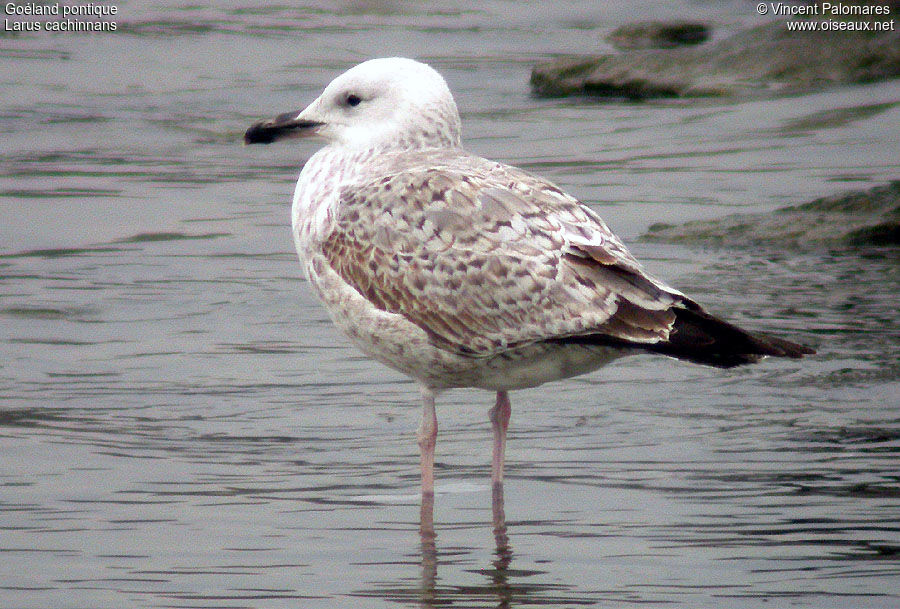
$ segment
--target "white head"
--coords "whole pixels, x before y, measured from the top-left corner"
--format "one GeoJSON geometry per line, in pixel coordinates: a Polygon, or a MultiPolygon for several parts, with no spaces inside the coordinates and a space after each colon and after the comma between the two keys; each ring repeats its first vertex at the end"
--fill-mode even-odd
{"type": "Polygon", "coordinates": [[[358,149],[378,148],[399,149],[459,146],[461,126],[458,111],[449,88],[440,74],[425,64],[407,58],[381,58],[367,61],[348,70],[333,80],[316,100],[301,112],[286,113],[274,119],[253,125],[244,136],[247,143],[267,143],[286,137],[318,136],[337,146],[358,149]]]}

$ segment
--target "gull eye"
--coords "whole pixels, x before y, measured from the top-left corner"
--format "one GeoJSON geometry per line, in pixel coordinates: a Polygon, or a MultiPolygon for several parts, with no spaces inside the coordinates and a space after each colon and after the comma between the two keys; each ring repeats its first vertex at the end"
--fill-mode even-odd
{"type": "Polygon", "coordinates": [[[351,93],[346,96],[345,101],[347,105],[353,107],[357,106],[361,103],[362,99],[356,95],[351,93]]]}

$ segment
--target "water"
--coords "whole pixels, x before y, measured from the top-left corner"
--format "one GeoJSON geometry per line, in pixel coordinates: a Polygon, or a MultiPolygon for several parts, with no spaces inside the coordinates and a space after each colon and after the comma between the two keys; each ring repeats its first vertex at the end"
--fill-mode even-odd
{"type": "Polygon", "coordinates": [[[720,25],[720,36],[756,19],[747,3],[565,3],[552,9],[505,3],[426,5],[377,2],[251,8],[120,2],[117,33],[8,35],[0,39],[0,127],[3,151],[0,184],[0,607],[429,607],[622,606],[655,603],[681,607],[895,607],[900,601],[898,269],[895,251],[808,253],[705,250],[636,242],[650,224],[773,208],[898,177],[900,83],[882,83],[772,100],[592,104],[531,99],[526,84],[531,63],[555,54],[603,48],[601,33],[634,18],[703,15],[720,25]],[[504,522],[492,522],[487,392],[453,390],[440,398],[435,537],[420,535],[417,454],[418,395],[413,383],[359,355],[335,330],[301,278],[287,228],[290,193],[309,144],[241,147],[240,135],[252,121],[304,105],[340,70],[368,57],[393,54],[426,58],[445,74],[458,99],[469,149],[546,175],[596,208],[654,272],[736,322],[795,338],[818,347],[816,357],[723,372],[652,357],[632,357],[589,376],[513,394],[504,522]]]}

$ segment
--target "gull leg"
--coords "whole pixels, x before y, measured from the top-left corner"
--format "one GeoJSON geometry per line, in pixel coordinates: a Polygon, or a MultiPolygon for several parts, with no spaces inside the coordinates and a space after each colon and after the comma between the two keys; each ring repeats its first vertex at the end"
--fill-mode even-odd
{"type": "Polygon", "coordinates": [[[422,388],[423,404],[423,418],[417,436],[421,459],[421,480],[422,496],[426,498],[434,496],[434,458],[437,434],[437,425],[434,394],[429,388],[422,388]]]}
{"type": "Polygon", "coordinates": [[[506,437],[511,411],[511,406],[507,391],[498,391],[495,405],[489,412],[489,417],[492,424],[493,438],[493,443],[491,477],[492,485],[495,489],[502,487],[504,472],[506,437]]]}

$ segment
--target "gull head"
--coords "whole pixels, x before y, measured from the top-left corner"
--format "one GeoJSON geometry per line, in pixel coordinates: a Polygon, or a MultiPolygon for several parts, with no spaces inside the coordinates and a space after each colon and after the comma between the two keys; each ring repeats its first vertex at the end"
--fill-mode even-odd
{"type": "Polygon", "coordinates": [[[426,64],[405,58],[378,58],[359,64],[335,78],[313,102],[302,111],[282,114],[273,119],[256,123],[248,129],[244,137],[245,143],[270,143],[283,138],[314,136],[326,140],[330,145],[352,149],[412,149],[432,147],[459,147],[461,128],[459,114],[449,88],[441,75],[426,64]]]}

